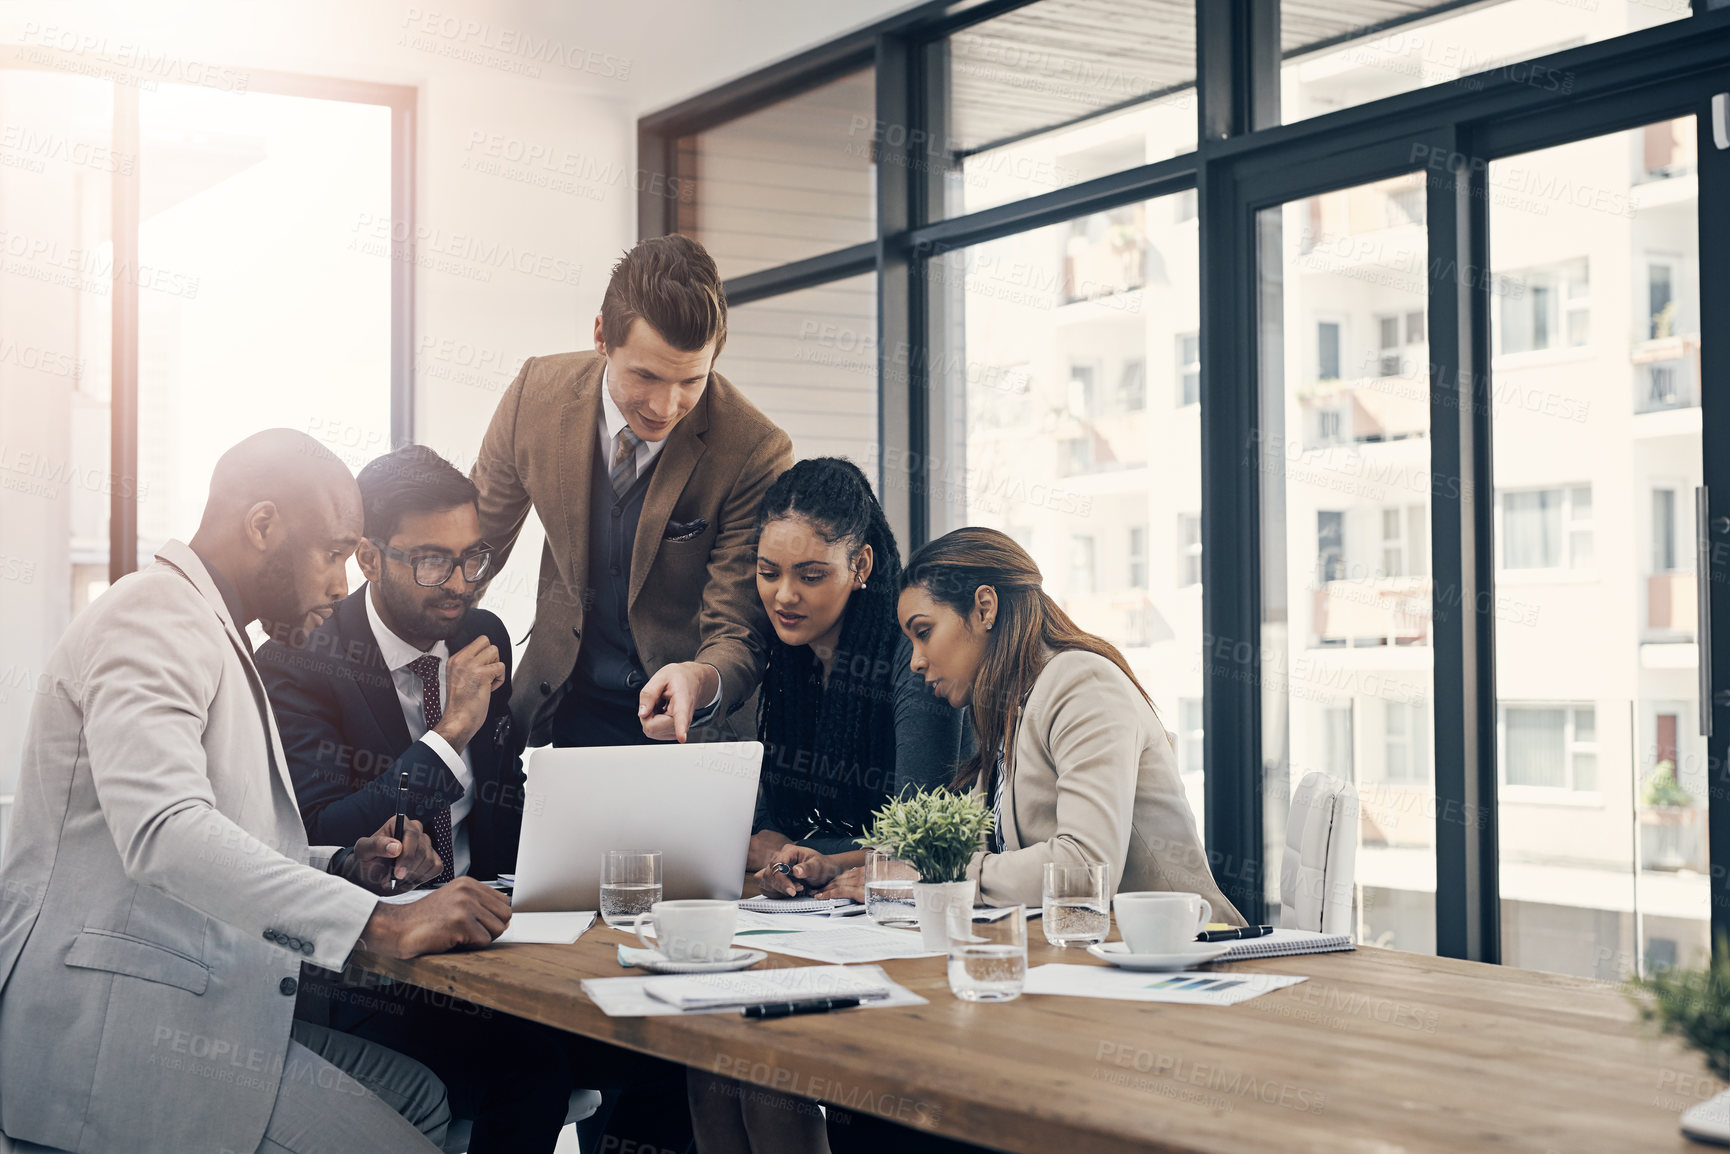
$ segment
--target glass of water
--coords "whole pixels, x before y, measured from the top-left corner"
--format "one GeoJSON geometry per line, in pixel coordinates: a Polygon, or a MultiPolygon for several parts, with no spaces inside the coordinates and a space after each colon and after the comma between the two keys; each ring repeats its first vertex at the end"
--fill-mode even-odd
{"type": "Polygon", "coordinates": [[[918,920],[914,899],[914,884],[919,878],[918,870],[909,863],[882,851],[873,849],[868,851],[865,879],[866,915],[880,925],[904,928],[917,928],[918,920]]]}
{"type": "Polygon", "coordinates": [[[1043,931],[1048,942],[1057,947],[1090,946],[1104,941],[1110,928],[1110,907],[1107,897],[1107,870],[1105,864],[1092,862],[1070,863],[1048,862],[1043,866],[1043,931]]]}
{"type": "Polygon", "coordinates": [[[968,1001],[1009,1001],[1021,996],[1028,970],[1025,907],[1016,905],[991,909],[950,908],[946,915],[948,944],[948,977],[951,990],[958,998],[968,1001]]]}
{"type": "Polygon", "coordinates": [[[662,856],[660,851],[607,851],[604,859],[599,901],[601,917],[608,926],[629,929],[637,915],[650,912],[652,906],[662,898],[662,856]]]}

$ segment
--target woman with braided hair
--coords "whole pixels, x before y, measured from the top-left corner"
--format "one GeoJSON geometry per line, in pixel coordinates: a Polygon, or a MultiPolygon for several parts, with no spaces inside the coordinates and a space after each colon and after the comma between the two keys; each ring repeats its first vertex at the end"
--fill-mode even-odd
{"type": "Polygon", "coordinates": [[[758,513],[758,591],[775,633],[760,694],[759,733],[765,745],[756,827],[748,860],[765,894],[789,896],[864,861],[857,843],[875,809],[907,787],[947,782],[961,756],[962,712],[934,698],[910,668],[911,648],[895,621],[902,566],[894,536],[864,474],[847,459],[820,458],[799,462],[768,489],[758,513]],[[778,861],[793,865],[793,877],[767,870],[778,861]]]}
{"type": "MultiPolygon", "coordinates": [[[[844,458],[818,458],[797,463],[767,490],[758,513],[757,587],[774,632],[760,694],[759,733],[765,747],[756,823],[748,859],[764,895],[791,896],[863,863],[857,842],[874,810],[905,787],[947,783],[962,755],[962,712],[935,698],[910,667],[912,648],[896,622],[896,601],[901,585],[901,562],[893,534],[863,472],[844,458]],[[792,863],[797,881],[768,868],[782,861],[792,863]]],[[[687,1083],[700,1154],[829,1154],[829,1134],[815,1102],[692,1069],[687,1083]]],[[[829,1118],[852,1148],[882,1148],[867,1116],[846,1117],[832,1108],[829,1118]]]]}

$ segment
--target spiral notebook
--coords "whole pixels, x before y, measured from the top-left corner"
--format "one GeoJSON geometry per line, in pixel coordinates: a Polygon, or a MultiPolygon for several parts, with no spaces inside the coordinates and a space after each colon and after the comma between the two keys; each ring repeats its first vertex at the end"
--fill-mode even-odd
{"type": "Polygon", "coordinates": [[[1234,942],[1228,952],[1214,960],[1224,962],[1245,959],[1355,950],[1349,934],[1325,934],[1300,930],[1276,928],[1270,935],[1234,942]]]}

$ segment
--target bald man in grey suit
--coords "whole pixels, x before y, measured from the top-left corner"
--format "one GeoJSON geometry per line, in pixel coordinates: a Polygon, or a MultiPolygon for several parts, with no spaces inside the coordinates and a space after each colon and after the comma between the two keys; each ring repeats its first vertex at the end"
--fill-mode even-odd
{"type": "Polygon", "coordinates": [[[242,441],[218,462],[203,520],[190,545],[169,541],[149,568],[120,580],[74,621],[48,662],[26,735],[12,831],[0,873],[0,1130],[22,1148],[134,1154],[434,1151],[449,1118],[443,1087],[425,1068],[379,1046],[292,1021],[300,963],[340,969],[356,944],[400,958],[490,942],[509,921],[509,903],[494,891],[464,877],[410,906],[380,904],[375,897],[393,875],[410,888],[442,865],[416,822],[399,842],[388,828],[349,847],[308,847],[282,747],[244,630],[256,618],[285,633],[312,628],[346,592],[344,566],[362,531],[359,489],[343,464],[304,434],[274,429],[242,441]]]}

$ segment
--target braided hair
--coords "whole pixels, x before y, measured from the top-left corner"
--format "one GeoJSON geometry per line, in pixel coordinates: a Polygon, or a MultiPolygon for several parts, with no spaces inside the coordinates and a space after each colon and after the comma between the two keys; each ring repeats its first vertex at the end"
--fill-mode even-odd
{"type": "Polygon", "coordinates": [[[765,745],[763,810],[768,826],[796,840],[811,836],[851,837],[862,834],[870,815],[892,791],[895,771],[894,689],[899,638],[896,607],[902,568],[894,535],[864,473],[844,458],[814,458],[797,463],[770,486],[755,517],[758,534],[772,521],[791,516],[802,518],[829,544],[845,542],[849,566],[869,544],[875,559],[865,589],[855,589],[847,600],[828,684],[809,646],[790,647],[770,633],[768,661],[759,701],[759,736],[765,745]]]}

